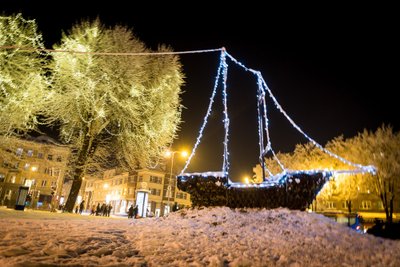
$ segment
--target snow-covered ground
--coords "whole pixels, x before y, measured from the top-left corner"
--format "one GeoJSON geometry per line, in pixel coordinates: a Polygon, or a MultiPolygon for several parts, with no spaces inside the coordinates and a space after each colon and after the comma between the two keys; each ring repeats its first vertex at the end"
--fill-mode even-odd
{"type": "Polygon", "coordinates": [[[357,233],[349,228],[321,215],[284,209],[264,210],[251,209],[243,210],[234,210],[224,207],[182,210],[163,218],[154,218],[136,219],[95,217],[72,214],[63,214],[34,211],[18,211],[0,208],[0,266],[163,266],[400,266],[400,242],[357,233]]]}

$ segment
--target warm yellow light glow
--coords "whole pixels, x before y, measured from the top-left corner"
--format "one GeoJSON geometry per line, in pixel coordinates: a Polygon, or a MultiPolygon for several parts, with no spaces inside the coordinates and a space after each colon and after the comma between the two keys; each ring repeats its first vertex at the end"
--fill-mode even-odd
{"type": "Polygon", "coordinates": [[[165,158],[169,158],[176,153],[178,153],[182,156],[180,157],[187,158],[188,156],[188,152],[184,150],[182,151],[172,151],[168,150],[164,152],[164,156],[165,158]]]}
{"type": "Polygon", "coordinates": [[[37,171],[38,167],[36,166],[32,166],[31,169],[31,171],[37,171]]]}
{"type": "Polygon", "coordinates": [[[104,189],[107,189],[109,186],[106,182],[103,186],[104,189]]]}
{"type": "Polygon", "coordinates": [[[167,158],[171,157],[172,153],[170,150],[166,150],[168,151],[165,151],[164,156],[167,158]]]}
{"type": "Polygon", "coordinates": [[[246,177],[244,177],[244,182],[247,184],[249,184],[249,179],[246,175],[246,177]]]}
{"type": "Polygon", "coordinates": [[[27,179],[25,182],[25,186],[31,187],[33,183],[33,180],[31,180],[27,179]]]}

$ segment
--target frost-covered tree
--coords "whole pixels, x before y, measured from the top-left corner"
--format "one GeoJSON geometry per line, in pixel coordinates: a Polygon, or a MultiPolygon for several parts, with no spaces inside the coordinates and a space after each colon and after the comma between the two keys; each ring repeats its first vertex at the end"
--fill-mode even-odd
{"type": "MultiPolygon", "coordinates": [[[[336,174],[329,182],[328,187],[327,185],[328,190],[322,190],[319,196],[320,198],[324,199],[328,198],[333,195],[338,199],[345,201],[347,209],[350,215],[353,210],[353,204],[355,200],[359,197],[360,189],[366,188],[365,174],[336,174]]],[[[350,138],[346,140],[341,136],[335,138],[327,143],[326,148],[331,151],[338,155],[342,155],[346,159],[356,163],[360,163],[360,157],[355,157],[353,152],[357,145],[354,142],[354,138],[350,138]]],[[[334,165],[334,170],[339,170],[354,169],[347,164],[335,159],[331,158],[330,160],[334,165]]],[[[348,225],[350,225],[350,216],[348,216],[348,225]]]]}
{"type": "Polygon", "coordinates": [[[44,47],[41,34],[38,32],[35,20],[25,20],[21,14],[11,16],[0,16],[0,119],[0,134],[5,135],[22,134],[33,130],[37,130],[38,120],[38,116],[46,105],[48,84],[45,76],[46,66],[46,54],[42,50],[44,47]]]}
{"type": "Polygon", "coordinates": [[[393,223],[394,202],[395,198],[399,196],[400,192],[400,133],[393,132],[393,128],[384,125],[373,132],[365,130],[353,139],[352,156],[359,159],[360,162],[367,165],[373,165],[377,167],[377,175],[366,175],[364,179],[366,184],[372,193],[375,193],[381,199],[386,215],[386,219],[388,223],[393,223]]]}
{"type": "MultiPolygon", "coordinates": [[[[382,126],[374,132],[365,130],[354,137],[346,139],[339,137],[335,138],[327,143],[326,148],[332,152],[343,157],[351,162],[366,165],[374,165],[377,169],[377,175],[372,175],[367,173],[355,175],[337,175],[325,185],[318,196],[319,199],[330,199],[333,195],[338,199],[346,201],[347,206],[349,213],[351,213],[354,200],[359,196],[359,193],[368,191],[381,199],[386,215],[387,222],[391,223],[393,221],[394,203],[394,199],[400,195],[400,133],[393,132],[392,127],[382,126]]],[[[322,152],[310,143],[303,145],[297,145],[293,153],[278,153],[277,155],[284,166],[288,169],[300,170],[317,169],[348,170],[355,168],[322,152]]],[[[269,158],[265,164],[275,173],[280,172],[279,166],[269,158]]]]}
{"type": "MultiPolygon", "coordinates": [[[[333,182],[336,188],[335,193],[337,197],[346,201],[349,212],[351,212],[352,206],[352,201],[357,198],[360,192],[369,192],[376,195],[381,199],[386,215],[387,222],[391,223],[393,218],[394,204],[394,198],[400,194],[400,133],[394,133],[391,127],[382,126],[374,132],[365,130],[354,137],[345,140],[342,138],[336,138],[328,143],[326,147],[330,150],[337,154],[345,156],[347,160],[365,165],[374,165],[377,169],[377,174],[341,175],[335,178],[333,182]]],[[[337,169],[343,169],[347,167],[344,163],[337,163],[337,169]]]]}
{"type": "MultiPolygon", "coordinates": [[[[72,145],[73,155],[71,161],[73,184],[66,205],[67,211],[72,211],[75,203],[85,174],[116,166],[130,168],[147,166],[161,155],[165,147],[172,142],[181,119],[180,89],[183,82],[180,60],[174,55],[108,55],[95,53],[152,53],[128,28],[121,26],[106,28],[97,20],[93,22],[83,22],[74,26],[68,34],[64,34],[60,43],[54,49],[82,52],[84,53],[54,53],[53,84],[54,93],[47,111],[47,124],[60,124],[60,133],[62,140],[72,145]]],[[[161,46],[157,52],[167,52],[171,49],[161,46]]]]}

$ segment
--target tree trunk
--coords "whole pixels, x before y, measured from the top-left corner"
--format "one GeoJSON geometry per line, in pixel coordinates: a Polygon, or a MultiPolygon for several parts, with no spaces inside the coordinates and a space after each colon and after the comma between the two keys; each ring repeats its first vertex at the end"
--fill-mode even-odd
{"type": "Polygon", "coordinates": [[[390,200],[389,211],[389,215],[387,219],[387,223],[390,224],[392,224],[393,220],[393,214],[394,202],[394,198],[393,196],[390,200]]]}
{"type": "MultiPolygon", "coordinates": [[[[73,212],[82,182],[82,178],[84,177],[86,170],[86,166],[89,159],[94,152],[96,145],[93,144],[93,138],[89,134],[85,134],[81,149],[79,150],[79,154],[74,164],[74,168],[73,181],[69,195],[65,207],[65,211],[69,212],[73,212]]],[[[88,131],[89,133],[89,129],[85,129],[88,131]]]]}
{"type": "Polygon", "coordinates": [[[73,212],[78,195],[81,187],[83,175],[83,172],[77,169],[76,168],[74,175],[73,182],[71,188],[65,207],[65,211],[69,212],[73,212]]]}
{"type": "Polygon", "coordinates": [[[390,221],[389,220],[389,204],[387,200],[387,195],[385,191],[380,193],[380,197],[382,201],[383,206],[385,211],[386,218],[386,222],[390,221]]]}
{"type": "Polygon", "coordinates": [[[352,201],[350,200],[346,200],[346,203],[348,207],[348,226],[350,226],[350,216],[352,209],[352,201]]]}

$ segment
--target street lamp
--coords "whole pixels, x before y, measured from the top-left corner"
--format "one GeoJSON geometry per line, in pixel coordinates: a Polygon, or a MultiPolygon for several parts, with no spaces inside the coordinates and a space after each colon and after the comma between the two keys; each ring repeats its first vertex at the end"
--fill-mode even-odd
{"type": "Polygon", "coordinates": [[[31,203],[30,205],[32,209],[38,208],[37,207],[37,193],[38,195],[37,188],[37,182],[36,175],[34,174],[38,169],[38,167],[37,166],[33,166],[30,168],[29,177],[30,179],[28,183],[29,183],[29,188],[31,192],[31,203]],[[34,186],[34,190],[33,188],[34,186]]]}
{"type": "MultiPolygon", "coordinates": [[[[176,153],[178,153],[182,156],[180,157],[186,158],[188,155],[189,154],[185,151],[173,151],[167,150],[165,153],[165,157],[167,158],[171,158],[170,174],[169,181],[169,185],[167,190],[169,191],[168,198],[168,208],[169,206],[168,214],[171,210],[171,206],[172,188],[172,181],[173,171],[174,157],[176,153]]],[[[175,187],[175,183],[174,181],[174,185],[175,187]]]]}

